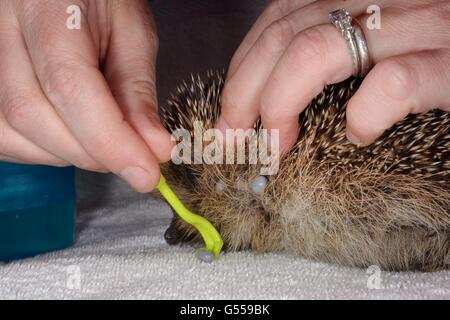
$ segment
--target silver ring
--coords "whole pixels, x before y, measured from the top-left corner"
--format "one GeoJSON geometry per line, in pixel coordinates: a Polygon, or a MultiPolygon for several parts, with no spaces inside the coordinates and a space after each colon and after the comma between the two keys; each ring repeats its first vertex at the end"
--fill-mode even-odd
{"type": "Polygon", "coordinates": [[[359,54],[360,62],[360,66],[361,68],[359,73],[359,77],[364,77],[369,71],[371,67],[371,63],[367,43],[362,29],[357,20],[355,20],[354,19],[355,23],[353,26],[355,31],[354,34],[359,54]]]}
{"type": "Polygon", "coordinates": [[[346,41],[350,50],[352,61],[352,74],[356,77],[363,77],[367,74],[371,67],[367,44],[362,29],[359,25],[356,20],[354,20],[349,12],[344,9],[338,9],[329,13],[329,18],[332,24],[339,30],[346,41]]]}

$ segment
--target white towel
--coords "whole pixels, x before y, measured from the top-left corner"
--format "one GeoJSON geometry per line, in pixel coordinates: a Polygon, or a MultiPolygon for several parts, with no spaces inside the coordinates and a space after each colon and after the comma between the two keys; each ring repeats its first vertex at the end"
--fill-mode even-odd
{"type": "Polygon", "coordinates": [[[222,254],[218,260],[210,264],[198,262],[191,247],[173,247],[166,244],[163,238],[163,234],[170,220],[171,213],[168,206],[161,201],[144,196],[136,196],[118,181],[114,180],[113,187],[106,190],[104,185],[98,183],[98,175],[83,178],[84,185],[80,190],[82,200],[77,225],[77,243],[73,248],[28,259],[0,265],[0,299],[40,299],[44,298],[71,299],[81,298],[96,299],[100,298],[129,299],[320,299],[450,299],[450,272],[422,273],[406,272],[402,273],[369,271],[310,261],[286,254],[258,254],[243,252],[222,254]]]}

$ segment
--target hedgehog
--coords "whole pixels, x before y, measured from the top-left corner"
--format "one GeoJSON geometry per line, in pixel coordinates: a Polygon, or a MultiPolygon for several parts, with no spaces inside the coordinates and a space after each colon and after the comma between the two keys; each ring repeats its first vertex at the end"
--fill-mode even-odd
{"type": "MultiPolygon", "coordinates": [[[[450,268],[450,114],[439,109],[420,114],[412,114],[388,130],[371,145],[363,147],[350,143],[345,137],[345,112],[347,103],[362,81],[351,78],[341,83],[327,86],[299,116],[300,129],[297,142],[291,149],[281,155],[278,173],[268,176],[260,176],[260,164],[176,164],[168,161],[161,169],[167,180],[187,207],[206,218],[217,227],[223,239],[226,251],[247,250],[258,252],[284,252],[308,259],[354,267],[365,268],[375,264],[384,270],[400,271],[405,270],[433,271],[450,268]]],[[[192,134],[194,121],[201,121],[204,130],[212,128],[220,114],[220,97],[224,82],[224,72],[208,72],[204,77],[192,76],[190,81],[181,84],[161,112],[162,123],[171,132],[182,127],[192,134]]],[[[171,245],[187,243],[194,246],[202,240],[196,230],[175,216],[165,234],[166,241],[171,245]]],[[[259,120],[255,125],[255,130],[262,130],[259,120]]]]}

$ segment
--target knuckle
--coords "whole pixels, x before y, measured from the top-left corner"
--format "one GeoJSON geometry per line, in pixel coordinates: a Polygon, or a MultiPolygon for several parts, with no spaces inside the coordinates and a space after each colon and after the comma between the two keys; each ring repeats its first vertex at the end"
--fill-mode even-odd
{"type": "Polygon", "coordinates": [[[87,146],[86,148],[89,154],[91,154],[93,158],[101,160],[104,159],[111,159],[116,157],[118,153],[117,150],[118,146],[117,143],[110,134],[104,133],[99,133],[94,137],[87,142],[87,146]]]}
{"type": "Polygon", "coordinates": [[[392,60],[376,65],[373,71],[374,72],[373,77],[377,80],[385,95],[389,98],[398,101],[402,101],[408,98],[411,94],[416,92],[417,89],[418,79],[413,67],[403,62],[396,60],[392,60]]]}
{"type": "Polygon", "coordinates": [[[136,79],[131,82],[131,92],[135,95],[142,98],[145,101],[154,102],[155,99],[156,101],[156,95],[154,82],[149,79],[136,79]]]}
{"type": "Polygon", "coordinates": [[[5,102],[3,106],[3,111],[6,121],[14,128],[19,130],[26,127],[32,119],[36,119],[37,115],[36,113],[38,109],[34,107],[32,101],[34,100],[26,95],[18,95],[14,95],[9,98],[5,102]]]}
{"type": "Polygon", "coordinates": [[[62,63],[51,63],[46,67],[45,74],[45,78],[42,84],[48,98],[58,106],[64,105],[68,101],[75,99],[82,94],[82,83],[79,79],[80,70],[75,67],[62,63]]]}
{"type": "Polygon", "coordinates": [[[283,0],[272,0],[268,5],[266,8],[264,13],[268,16],[270,17],[277,16],[282,16],[283,12],[282,13],[283,4],[281,4],[281,1],[283,0]]]}
{"type": "Polygon", "coordinates": [[[156,100],[156,96],[155,87],[154,81],[148,78],[143,77],[139,78],[131,78],[131,75],[129,81],[126,80],[126,75],[124,75],[124,81],[120,81],[120,85],[113,86],[112,90],[113,94],[118,100],[119,102],[127,98],[126,95],[131,95],[131,96],[140,98],[141,100],[151,104],[155,104],[156,100]]]}
{"type": "Polygon", "coordinates": [[[279,56],[283,52],[285,47],[287,47],[294,35],[295,34],[291,24],[288,18],[284,17],[274,22],[267,27],[263,32],[257,42],[257,46],[262,52],[270,54],[272,56],[279,56]]]}
{"type": "Polygon", "coordinates": [[[304,31],[298,34],[292,44],[292,49],[287,51],[287,57],[289,60],[289,65],[294,67],[299,65],[306,66],[315,66],[324,64],[325,54],[327,51],[327,42],[325,36],[321,30],[315,28],[311,28],[304,31]]]}
{"type": "Polygon", "coordinates": [[[272,0],[267,7],[265,11],[267,15],[274,17],[280,17],[286,15],[291,12],[294,8],[295,4],[295,1],[291,0],[272,0]]]}

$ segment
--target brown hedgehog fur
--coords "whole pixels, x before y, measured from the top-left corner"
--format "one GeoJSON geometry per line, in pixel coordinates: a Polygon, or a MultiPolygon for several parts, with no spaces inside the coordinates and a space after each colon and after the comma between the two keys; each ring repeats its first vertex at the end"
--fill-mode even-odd
{"type": "MultiPolygon", "coordinates": [[[[386,270],[423,270],[427,271],[450,268],[450,114],[437,109],[423,114],[411,115],[387,131],[374,143],[366,147],[358,147],[348,142],[345,136],[345,109],[347,103],[359,85],[359,80],[350,79],[345,82],[327,87],[311,103],[299,117],[300,131],[297,144],[287,153],[282,156],[278,173],[268,177],[268,183],[262,195],[254,195],[248,185],[259,173],[260,165],[177,165],[170,163],[163,166],[162,171],[169,183],[187,207],[210,220],[220,231],[227,250],[284,251],[308,258],[351,266],[366,267],[375,264],[386,270]],[[215,186],[220,179],[226,187],[222,192],[217,192],[215,186]]],[[[223,85],[223,74],[210,72],[204,81],[193,77],[191,81],[180,86],[161,115],[164,124],[170,132],[177,128],[192,129],[193,121],[198,120],[203,122],[205,129],[212,128],[220,112],[220,95],[223,85]]],[[[165,235],[169,243],[199,239],[197,231],[175,217],[165,235]]]]}

